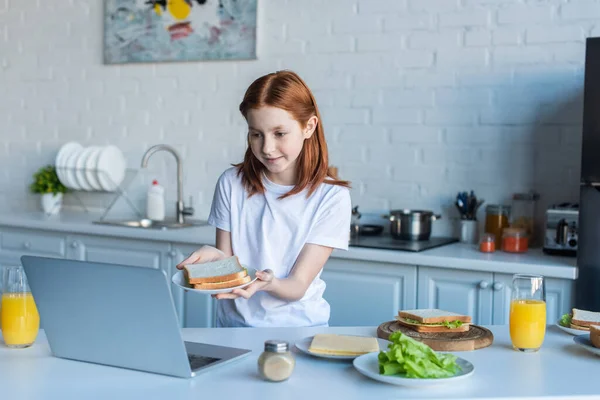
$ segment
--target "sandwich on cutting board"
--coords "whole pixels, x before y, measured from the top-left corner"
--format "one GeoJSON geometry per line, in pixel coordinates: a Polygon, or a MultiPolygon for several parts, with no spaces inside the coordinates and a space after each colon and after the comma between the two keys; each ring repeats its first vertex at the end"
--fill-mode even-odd
{"type": "Polygon", "coordinates": [[[419,332],[466,332],[470,329],[470,325],[472,320],[470,316],[455,313],[438,309],[419,309],[417,310],[408,310],[400,311],[396,317],[399,324],[419,332]]]}
{"type": "Polygon", "coordinates": [[[233,256],[224,259],[206,263],[196,264],[190,264],[184,265],[184,275],[189,285],[196,289],[209,290],[235,287],[250,282],[251,278],[248,274],[247,270],[241,265],[237,256],[233,256]]]}
{"type": "Polygon", "coordinates": [[[569,327],[575,329],[586,331],[590,331],[590,326],[595,325],[600,326],[600,313],[598,312],[587,311],[574,308],[573,307],[572,312],[571,322],[569,327]]]}

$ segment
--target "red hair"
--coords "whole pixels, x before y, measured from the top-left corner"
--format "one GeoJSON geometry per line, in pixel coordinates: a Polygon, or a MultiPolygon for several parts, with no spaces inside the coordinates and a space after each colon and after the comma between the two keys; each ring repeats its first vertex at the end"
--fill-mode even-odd
{"type": "MultiPolygon", "coordinates": [[[[330,171],[328,164],[328,150],[321,121],[321,117],[313,94],[303,80],[295,73],[291,71],[279,71],[260,77],[249,86],[239,107],[240,112],[247,119],[248,110],[268,106],[279,108],[289,112],[304,130],[309,119],[314,115],[319,119],[314,132],[310,137],[304,141],[303,148],[296,162],[297,174],[297,181],[294,188],[279,198],[283,198],[297,194],[308,188],[307,197],[311,195],[322,182],[334,185],[349,187],[350,182],[337,179],[337,175],[330,171]]],[[[254,156],[249,145],[246,151],[243,162],[235,165],[244,185],[250,196],[259,193],[264,193],[265,189],[262,182],[262,174],[265,169],[264,165],[254,156]]]]}

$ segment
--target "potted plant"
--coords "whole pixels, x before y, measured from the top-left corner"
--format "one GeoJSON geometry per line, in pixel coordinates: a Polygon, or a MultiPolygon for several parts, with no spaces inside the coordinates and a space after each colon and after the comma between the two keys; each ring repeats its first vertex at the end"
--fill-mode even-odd
{"type": "Polygon", "coordinates": [[[63,194],[67,192],[67,188],[60,182],[54,165],[48,165],[41,168],[33,175],[33,181],[30,186],[31,193],[41,193],[41,203],[43,211],[48,215],[58,214],[62,205],[63,194]]]}

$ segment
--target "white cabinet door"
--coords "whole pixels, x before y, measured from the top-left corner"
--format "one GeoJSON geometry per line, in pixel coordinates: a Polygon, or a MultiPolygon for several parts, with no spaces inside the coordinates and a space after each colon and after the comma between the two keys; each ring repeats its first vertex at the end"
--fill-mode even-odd
{"type": "Polygon", "coordinates": [[[492,289],[493,283],[493,273],[489,272],[470,271],[453,269],[426,267],[419,266],[418,275],[418,299],[417,304],[418,308],[436,308],[472,316],[473,322],[481,325],[491,324],[492,320],[493,293],[492,289]]]}
{"type": "Polygon", "coordinates": [[[326,282],[326,289],[323,296],[331,306],[330,326],[377,326],[382,323],[393,319],[400,309],[414,308],[416,304],[416,267],[412,266],[393,264],[341,259],[334,259],[327,261],[321,277],[326,282]]]}
{"type": "MultiPolygon", "coordinates": [[[[215,315],[216,301],[209,295],[200,294],[192,292],[186,292],[180,288],[173,285],[173,296],[181,305],[183,326],[188,328],[215,327],[215,315]]],[[[202,245],[172,244],[173,263],[173,267],[184,259],[192,252],[202,245]]]]}
{"type": "MultiPolygon", "coordinates": [[[[550,325],[555,324],[562,315],[571,311],[574,303],[574,280],[551,278],[545,278],[547,322],[550,325]]],[[[503,288],[494,292],[494,315],[493,324],[508,324],[510,307],[512,278],[512,274],[494,274],[494,286],[503,288]]]]}

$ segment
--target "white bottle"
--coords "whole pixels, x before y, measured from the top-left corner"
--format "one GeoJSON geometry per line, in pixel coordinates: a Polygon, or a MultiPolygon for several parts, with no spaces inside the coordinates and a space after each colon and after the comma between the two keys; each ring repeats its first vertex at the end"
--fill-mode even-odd
{"type": "Polygon", "coordinates": [[[160,185],[159,185],[157,180],[153,180],[152,184],[149,189],[147,195],[147,209],[146,211],[148,219],[156,221],[160,221],[164,220],[165,216],[165,207],[164,188],[160,185]]]}

